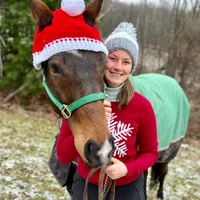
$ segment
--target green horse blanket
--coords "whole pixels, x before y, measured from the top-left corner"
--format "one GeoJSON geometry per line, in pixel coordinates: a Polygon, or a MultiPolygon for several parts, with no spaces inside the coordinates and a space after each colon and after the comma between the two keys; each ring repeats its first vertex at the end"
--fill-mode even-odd
{"type": "Polygon", "coordinates": [[[159,74],[143,74],[136,76],[130,76],[130,80],[132,81],[135,91],[136,91],[148,99],[151,103],[155,113],[157,121],[158,132],[159,150],[160,151],[167,149],[169,145],[178,141],[185,136],[189,117],[190,109],[190,105],[186,96],[184,92],[176,80],[168,76],[159,74]]]}

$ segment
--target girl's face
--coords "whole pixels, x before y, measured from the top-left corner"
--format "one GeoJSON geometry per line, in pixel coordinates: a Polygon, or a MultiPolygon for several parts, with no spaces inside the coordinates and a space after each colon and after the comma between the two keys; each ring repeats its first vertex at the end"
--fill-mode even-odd
{"type": "Polygon", "coordinates": [[[111,52],[108,56],[108,60],[105,68],[104,75],[107,86],[113,88],[119,87],[128,77],[130,74],[132,67],[132,60],[128,53],[126,51],[120,50],[119,50],[111,52]]]}

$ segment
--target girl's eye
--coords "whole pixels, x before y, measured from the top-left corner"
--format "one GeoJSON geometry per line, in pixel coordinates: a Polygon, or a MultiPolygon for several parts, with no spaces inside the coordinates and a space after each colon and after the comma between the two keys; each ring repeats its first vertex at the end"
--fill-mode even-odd
{"type": "Polygon", "coordinates": [[[124,64],[127,65],[132,64],[128,61],[125,61],[124,64]]]}
{"type": "Polygon", "coordinates": [[[52,72],[57,74],[61,74],[61,70],[59,68],[56,64],[50,64],[49,66],[52,72]]]}
{"type": "Polygon", "coordinates": [[[113,57],[109,57],[110,60],[112,61],[117,60],[113,57]]]}

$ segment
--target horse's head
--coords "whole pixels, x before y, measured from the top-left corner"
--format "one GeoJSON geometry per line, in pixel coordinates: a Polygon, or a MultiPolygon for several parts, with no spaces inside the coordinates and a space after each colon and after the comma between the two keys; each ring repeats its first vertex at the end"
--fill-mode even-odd
{"type": "Polygon", "coordinates": [[[104,109],[102,102],[103,98],[103,77],[107,51],[100,39],[99,33],[95,26],[95,22],[101,8],[102,0],[96,0],[88,5],[86,9],[75,10],[75,14],[70,9],[72,2],[77,2],[82,5],[78,7],[83,7],[80,0],[62,0],[62,8],[53,12],[40,0],[30,0],[30,5],[32,14],[38,25],[34,41],[33,55],[34,59],[34,66],[38,69],[43,68],[46,81],[44,83],[50,96],[53,96],[52,100],[56,99],[56,103],[52,104],[53,107],[58,114],[62,113],[67,120],[70,128],[74,136],[75,145],[79,153],[85,162],[91,168],[109,164],[113,148],[113,142],[107,126],[104,109]],[[79,108],[70,110],[69,107],[63,106],[63,104],[76,106],[79,108]],[[68,15],[64,10],[67,10],[67,2],[71,1],[69,6],[69,11],[68,15]],[[85,101],[93,101],[85,104],[85,101]],[[94,95],[89,97],[86,95],[94,95]],[[63,111],[60,111],[60,106],[63,111]],[[78,103],[82,104],[77,106],[78,103]],[[82,102],[77,102],[77,100],[82,102]]]}

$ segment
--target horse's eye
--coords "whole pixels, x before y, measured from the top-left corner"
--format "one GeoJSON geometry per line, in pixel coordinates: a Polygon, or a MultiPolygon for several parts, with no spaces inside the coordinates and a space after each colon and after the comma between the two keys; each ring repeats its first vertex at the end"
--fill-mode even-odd
{"type": "Polygon", "coordinates": [[[59,67],[55,64],[50,64],[49,66],[52,72],[54,73],[61,74],[61,71],[59,67]]]}

